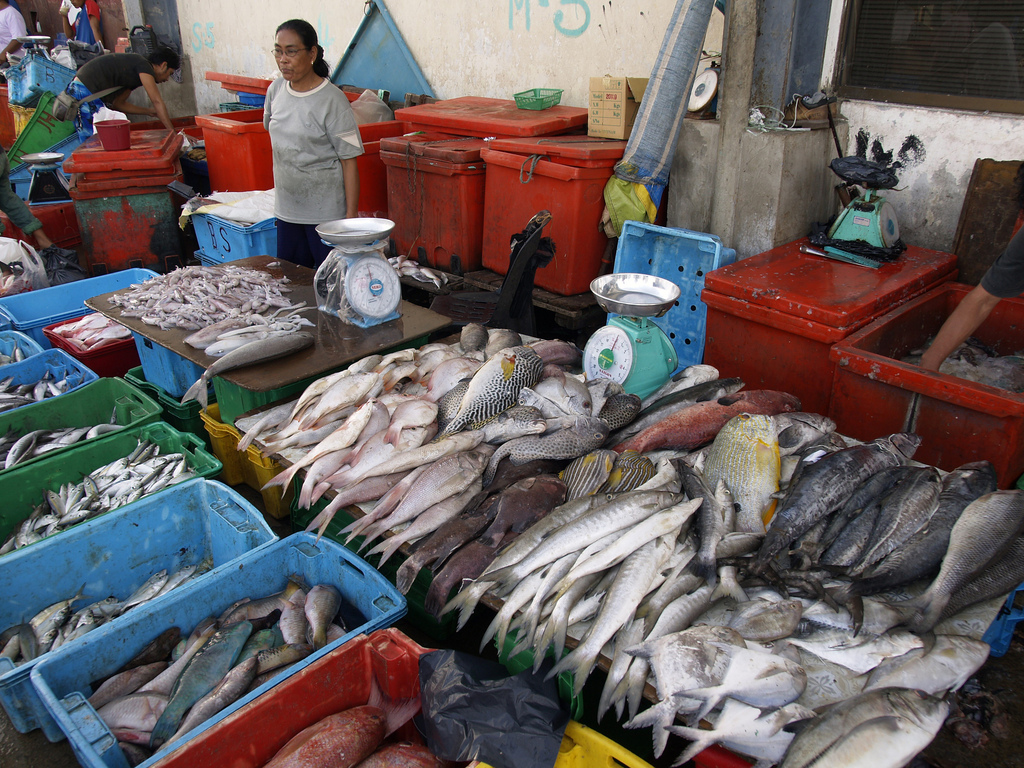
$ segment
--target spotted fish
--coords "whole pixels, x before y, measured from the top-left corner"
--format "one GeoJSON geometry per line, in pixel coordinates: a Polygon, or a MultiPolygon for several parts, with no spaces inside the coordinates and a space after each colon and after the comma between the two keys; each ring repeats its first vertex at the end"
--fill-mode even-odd
{"type": "Polygon", "coordinates": [[[487,361],[470,380],[457,412],[446,425],[439,437],[452,434],[498,414],[516,403],[521,388],[537,384],[543,368],[543,360],[531,349],[522,345],[501,350],[487,361]]]}
{"type": "Polygon", "coordinates": [[[708,452],[705,464],[704,474],[709,487],[716,487],[719,481],[723,481],[732,494],[738,507],[736,525],[738,531],[753,533],[763,533],[776,505],[771,496],[779,490],[780,463],[777,429],[772,417],[742,413],[733,418],[720,430],[708,452]]]}
{"type": "Polygon", "coordinates": [[[439,430],[443,431],[448,423],[454,418],[458,411],[465,393],[469,386],[470,380],[466,379],[457,384],[437,401],[438,408],[437,421],[439,430]]]}
{"type": "Polygon", "coordinates": [[[493,477],[500,462],[507,457],[515,464],[519,465],[535,459],[571,459],[586,454],[602,445],[608,434],[608,426],[602,421],[594,417],[581,416],[576,418],[572,424],[548,435],[525,437],[509,441],[500,446],[492,456],[484,476],[484,484],[487,485],[493,477]]]}
{"type": "Polygon", "coordinates": [[[619,454],[615,461],[613,468],[607,479],[598,492],[603,493],[621,493],[633,490],[649,480],[655,475],[656,471],[655,465],[650,459],[636,451],[627,450],[619,454]]]}
{"type": "Polygon", "coordinates": [[[611,431],[619,429],[633,422],[641,410],[641,398],[637,395],[623,392],[609,396],[603,404],[598,415],[609,427],[611,431]]]}
{"type": "Polygon", "coordinates": [[[604,484],[612,470],[617,454],[609,449],[604,449],[591,452],[574,460],[558,475],[566,486],[566,501],[584,496],[593,495],[604,484]]]}

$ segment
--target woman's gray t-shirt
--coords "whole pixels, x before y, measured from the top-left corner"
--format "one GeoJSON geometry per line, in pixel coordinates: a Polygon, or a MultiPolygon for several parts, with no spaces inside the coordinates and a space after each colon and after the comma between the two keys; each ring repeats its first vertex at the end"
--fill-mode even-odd
{"type": "Polygon", "coordinates": [[[276,197],[275,214],[282,221],[299,224],[318,224],[346,217],[346,200],[341,160],[353,158],[364,153],[354,113],[345,94],[328,80],[309,92],[295,92],[284,79],[277,79],[269,86],[265,103],[264,124],[271,136],[276,197]]]}

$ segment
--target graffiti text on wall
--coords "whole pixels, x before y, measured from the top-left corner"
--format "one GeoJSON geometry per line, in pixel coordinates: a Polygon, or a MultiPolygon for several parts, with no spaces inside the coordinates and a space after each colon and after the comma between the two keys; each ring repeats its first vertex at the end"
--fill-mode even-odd
{"type": "Polygon", "coordinates": [[[205,47],[211,49],[215,48],[214,23],[209,23],[203,24],[199,22],[193,23],[192,32],[193,36],[192,43],[192,49],[198,53],[205,47]]]}
{"type": "MultiPolygon", "coordinates": [[[[591,15],[587,0],[558,0],[560,8],[553,13],[552,23],[556,31],[567,37],[580,37],[589,27],[591,15]]],[[[515,29],[515,21],[517,13],[521,12],[526,32],[531,30],[531,0],[509,0],[509,29],[515,29]]],[[[537,8],[549,8],[554,0],[535,0],[537,8]]]]}

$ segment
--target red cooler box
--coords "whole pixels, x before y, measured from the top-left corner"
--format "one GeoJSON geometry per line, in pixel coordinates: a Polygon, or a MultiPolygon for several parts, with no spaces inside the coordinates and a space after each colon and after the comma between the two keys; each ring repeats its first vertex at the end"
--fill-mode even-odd
{"type": "MultiPolygon", "coordinates": [[[[932,338],[960,301],[972,290],[972,286],[948,282],[884,315],[834,346],[830,356],[835,370],[830,414],[841,433],[864,441],[907,428],[923,437],[914,459],[949,471],[967,462],[988,460],[996,467],[1000,488],[1012,488],[1024,471],[1024,394],[918,368],[900,359],[932,338]]],[[[1002,355],[1013,355],[1024,347],[1024,299],[1004,299],[973,335],[1002,355]]]]}
{"type": "Polygon", "coordinates": [[[206,149],[211,188],[214,192],[265,190],[274,187],[271,145],[269,133],[263,126],[263,108],[225,113],[196,116],[196,123],[202,130],[206,149]]]}
{"type": "Polygon", "coordinates": [[[581,132],[585,133],[588,121],[588,108],[557,106],[537,111],[517,108],[514,100],[468,96],[395,110],[395,119],[412,123],[412,130],[435,131],[464,136],[489,137],[526,137],[581,132]]]}
{"type": "Polygon", "coordinates": [[[484,204],[485,167],[480,155],[487,143],[483,139],[459,137],[434,132],[380,139],[380,156],[387,169],[388,211],[396,226],[391,236],[399,253],[421,256],[432,266],[458,274],[480,268],[484,204]]]}
{"type": "Polygon", "coordinates": [[[167,189],[167,183],[182,179],[179,157],[183,141],[181,135],[162,130],[131,131],[131,148],[126,150],[104,151],[96,135],[83,142],[64,164],[65,173],[82,173],[75,189],[71,192],[82,240],[79,253],[82,266],[93,276],[135,267],[165,271],[181,265],[181,235],[177,222],[179,204],[167,189]]]}
{"type": "Polygon", "coordinates": [[[483,267],[505,275],[509,267],[509,237],[523,228],[539,210],[550,210],[553,218],[545,233],[554,240],[558,251],[551,263],[536,272],[535,285],[562,296],[588,292],[590,283],[598,274],[607,239],[599,224],[604,205],[603,191],[616,163],[623,155],[627,142],[583,136],[552,136],[540,138],[494,140],[482,154],[487,166],[484,216],[483,267]]]}
{"type": "Polygon", "coordinates": [[[955,255],[911,246],[896,262],[873,269],[799,252],[799,246],[808,242],[806,238],[708,272],[701,296],[708,308],[704,362],[719,369],[723,377],[741,377],[749,389],[785,390],[801,399],[803,411],[828,414],[835,363],[829,359],[830,347],[895,307],[957,276],[955,255]]]}

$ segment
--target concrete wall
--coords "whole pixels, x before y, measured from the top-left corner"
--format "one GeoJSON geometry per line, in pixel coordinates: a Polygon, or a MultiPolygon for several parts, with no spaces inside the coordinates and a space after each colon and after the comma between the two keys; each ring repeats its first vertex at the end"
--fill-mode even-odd
{"type": "MultiPolygon", "coordinates": [[[[468,95],[504,98],[531,87],[556,87],[564,89],[562,104],[586,107],[589,77],[607,73],[648,76],[676,0],[614,3],[595,0],[508,0],[483,4],[451,3],[425,3],[420,0],[386,0],[387,9],[437,97],[446,98],[468,95]]],[[[364,3],[353,1],[335,4],[298,0],[286,5],[259,0],[243,5],[232,1],[178,0],[183,45],[195,76],[196,103],[200,113],[216,111],[218,103],[233,100],[218,84],[203,80],[208,70],[271,77],[277,68],[270,52],[276,26],[288,18],[302,17],[315,26],[332,70],[349,44],[361,18],[364,3]]],[[[715,12],[719,40],[722,14],[715,12]]]]}

